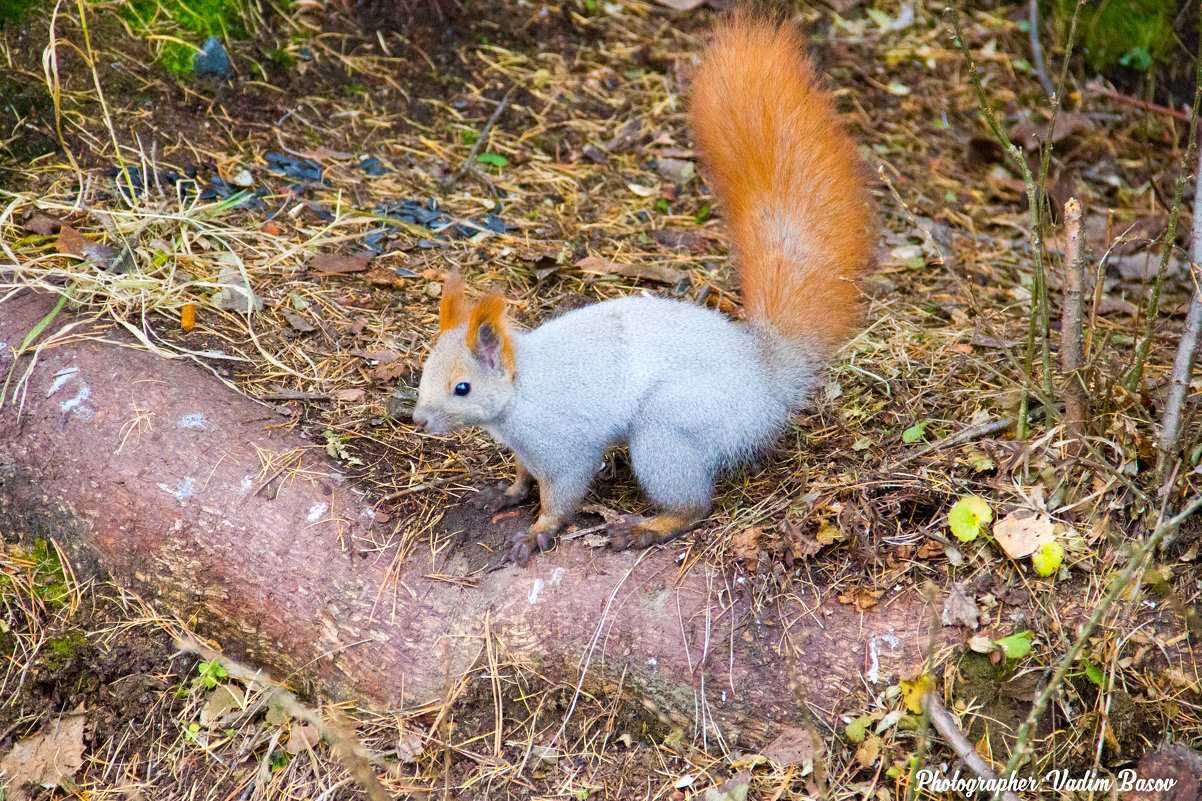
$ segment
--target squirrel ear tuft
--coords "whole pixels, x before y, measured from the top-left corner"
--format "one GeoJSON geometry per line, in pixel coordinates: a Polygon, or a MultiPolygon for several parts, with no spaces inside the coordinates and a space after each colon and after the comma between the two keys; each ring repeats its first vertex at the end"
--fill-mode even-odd
{"type": "Polygon", "coordinates": [[[470,313],[466,342],[469,348],[478,361],[492,369],[503,369],[511,375],[514,371],[514,356],[511,336],[505,311],[506,299],[500,291],[494,290],[478,302],[470,313]]]}
{"type": "Polygon", "coordinates": [[[459,326],[468,320],[472,311],[472,306],[466,296],[464,283],[457,273],[449,272],[444,279],[442,288],[439,317],[439,333],[459,326]]]}

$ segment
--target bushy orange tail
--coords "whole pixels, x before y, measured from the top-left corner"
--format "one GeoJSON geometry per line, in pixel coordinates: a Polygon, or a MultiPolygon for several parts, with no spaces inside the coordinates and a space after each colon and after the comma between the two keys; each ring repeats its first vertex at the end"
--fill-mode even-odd
{"type": "Polygon", "coordinates": [[[693,78],[690,123],[704,174],[719,203],[734,243],[745,308],[751,320],[768,323],[780,333],[829,355],[852,334],[859,315],[858,290],[853,281],[868,267],[873,233],[858,152],[839,120],[829,93],[821,88],[814,66],[804,54],[805,41],[795,28],[736,14],[718,26],[693,78]]]}

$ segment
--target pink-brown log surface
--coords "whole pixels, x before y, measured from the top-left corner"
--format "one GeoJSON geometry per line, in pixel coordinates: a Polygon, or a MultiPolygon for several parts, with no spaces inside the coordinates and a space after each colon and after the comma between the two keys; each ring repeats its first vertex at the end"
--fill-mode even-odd
{"type": "MultiPolygon", "coordinates": [[[[368,551],[360,547],[371,532],[373,499],[356,489],[314,443],[281,428],[279,414],[229,389],[193,361],[168,359],[122,345],[118,327],[109,327],[104,342],[78,337],[39,351],[22,398],[0,408],[0,529],[6,537],[53,537],[71,556],[77,572],[105,574],[219,642],[227,651],[330,697],[357,697],[388,705],[438,702],[480,658],[486,630],[504,642],[506,653],[555,681],[577,682],[587,661],[587,684],[595,687],[624,674],[623,687],[679,718],[701,720],[757,737],[801,718],[789,677],[797,675],[809,705],[826,721],[894,681],[900,668],[921,658],[932,624],[923,601],[912,591],[901,592],[864,613],[811,586],[770,605],[754,605],[738,572],[697,565],[682,571],[674,559],[680,548],[621,554],[568,541],[528,566],[481,572],[466,550],[483,536],[499,543],[506,531],[476,532],[432,557],[428,548],[395,565],[396,546],[368,551]],[[475,582],[444,580],[476,572],[475,582]],[[277,466],[289,469],[269,482],[277,466]]],[[[0,375],[13,369],[13,351],[52,307],[51,298],[26,293],[0,305],[0,375]]],[[[477,520],[452,506],[446,520],[477,520]]],[[[19,358],[14,376],[24,373],[32,357],[19,358]]],[[[71,318],[64,313],[47,330],[55,331],[71,318]]]]}

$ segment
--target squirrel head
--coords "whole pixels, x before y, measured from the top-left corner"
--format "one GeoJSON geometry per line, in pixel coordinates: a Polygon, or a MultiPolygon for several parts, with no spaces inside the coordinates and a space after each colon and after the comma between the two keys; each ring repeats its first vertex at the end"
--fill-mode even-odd
{"type": "Polygon", "coordinates": [[[498,419],[514,396],[514,356],[512,336],[506,314],[506,300],[501,292],[493,291],[474,304],[467,299],[463,283],[454,273],[444,280],[439,320],[439,333],[423,368],[413,420],[430,433],[439,434],[474,425],[486,425],[498,419]]]}

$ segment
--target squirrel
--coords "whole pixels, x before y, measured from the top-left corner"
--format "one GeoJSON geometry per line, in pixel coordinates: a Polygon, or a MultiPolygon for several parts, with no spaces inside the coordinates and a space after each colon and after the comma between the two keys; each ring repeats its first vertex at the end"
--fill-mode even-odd
{"type": "Polygon", "coordinates": [[[646,547],[680,535],[709,513],[716,477],[771,446],[794,412],[807,406],[828,359],[854,333],[861,313],[856,279],[869,267],[875,234],[860,160],[796,28],[738,13],[718,23],[693,75],[688,119],[701,167],[730,231],[747,320],[744,325],[697,304],[649,296],[616,298],[574,310],[529,331],[516,331],[507,317],[505,296],[495,290],[473,304],[456,274],[446,277],[441,297],[438,334],[422,372],[413,422],[433,434],[478,425],[517,456],[517,476],[511,486],[487,504],[491,512],[524,501],[532,478],[538,481],[542,507],[535,523],[514,538],[504,559],[524,566],[536,550],[548,550],[560,528],[578,508],[609,446],[625,442],[639,486],[662,511],[652,518],[629,517],[608,527],[611,548],[646,547]]]}

